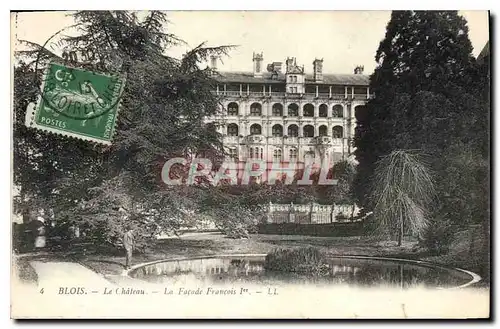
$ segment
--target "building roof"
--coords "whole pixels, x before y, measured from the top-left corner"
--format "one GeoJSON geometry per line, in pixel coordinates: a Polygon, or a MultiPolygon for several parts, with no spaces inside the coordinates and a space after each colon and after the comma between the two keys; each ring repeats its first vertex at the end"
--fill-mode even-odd
{"type": "MultiPolygon", "coordinates": [[[[263,72],[261,77],[254,77],[253,72],[219,72],[218,81],[223,82],[256,83],[277,84],[281,84],[285,83],[285,74],[281,73],[278,74],[277,78],[272,78],[273,72],[263,72]]],[[[323,81],[318,84],[339,85],[344,85],[365,86],[369,85],[369,76],[362,74],[323,74],[323,81]]],[[[314,76],[306,73],[306,84],[315,84],[313,77],[314,76]]]]}

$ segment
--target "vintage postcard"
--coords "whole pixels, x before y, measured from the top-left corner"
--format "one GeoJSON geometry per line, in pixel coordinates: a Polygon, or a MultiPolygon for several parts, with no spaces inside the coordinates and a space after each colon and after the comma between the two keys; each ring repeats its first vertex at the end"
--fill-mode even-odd
{"type": "Polygon", "coordinates": [[[488,11],[107,11],[11,12],[12,86],[12,212],[11,317],[15,319],[143,319],[485,319],[490,317],[490,76],[489,15],[488,11]]]}

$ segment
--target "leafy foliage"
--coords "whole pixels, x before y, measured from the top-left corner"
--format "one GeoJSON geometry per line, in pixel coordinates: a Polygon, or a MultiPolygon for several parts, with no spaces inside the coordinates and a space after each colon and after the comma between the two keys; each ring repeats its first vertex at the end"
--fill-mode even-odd
{"type": "MultiPolygon", "coordinates": [[[[355,139],[356,157],[359,162],[358,171],[354,184],[356,197],[368,212],[377,204],[367,187],[377,185],[375,171],[379,160],[397,150],[416,150],[427,158],[427,165],[435,178],[436,202],[427,217],[430,221],[428,230],[435,230],[424,234],[428,237],[437,232],[444,232],[446,228],[480,222],[487,226],[489,221],[489,159],[489,60],[476,61],[472,56],[466,20],[454,11],[394,11],[388,24],[385,38],[381,41],[376,54],[378,65],[370,79],[370,90],[374,92],[375,98],[370,100],[362,113],[357,114],[358,122],[355,139]]],[[[418,205],[412,205],[414,212],[419,209],[418,205]]]]}
{"type": "Polygon", "coordinates": [[[302,247],[304,248],[288,249],[277,249],[272,251],[266,255],[265,264],[266,269],[275,271],[294,272],[304,272],[312,274],[321,274],[327,267],[325,254],[316,247],[302,247]]]}
{"type": "Polygon", "coordinates": [[[359,173],[356,179],[356,196],[365,205],[369,204],[367,184],[375,169],[375,164],[381,157],[396,149],[419,149],[431,156],[439,156],[443,148],[453,140],[471,138],[483,144],[487,137],[486,116],[474,94],[481,88],[478,83],[480,76],[471,53],[472,48],[468,36],[468,30],[465,20],[455,12],[425,11],[394,11],[388,24],[385,38],[381,42],[377,51],[376,59],[379,64],[370,78],[370,89],[377,96],[368,102],[364,112],[359,117],[355,140],[356,149],[355,154],[359,163],[359,173]],[[479,125],[470,125],[471,120],[478,120],[479,125]],[[474,134],[476,127],[480,134],[474,134]]]}
{"type": "MultiPolygon", "coordinates": [[[[203,191],[193,187],[165,186],[161,181],[161,170],[166,159],[179,156],[187,158],[209,153],[215,160],[224,154],[219,136],[213,126],[205,123],[204,118],[217,112],[219,100],[211,91],[215,89],[215,81],[211,70],[199,67],[212,54],[227,54],[232,46],[206,47],[202,44],[189,52],[180,60],[164,55],[169,46],[183,41],[164,31],[167,21],[164,13],[153,11],[141,19],[135,12],[113,11],[84,11],[74,14],[80,35],[63,37],[71,50],[96,54],[87,61],[68,64],[98,71],[118,71],[127,76],[115,138],[112,146],[103,146],[28,129],[23,125],[27,103],[35,101],[40,78],[32,65],[22,63],[15,68],[14,181],[20,188],[19,209],[37,206],[54,209],[57,220],[74,222],[85,227],[93,238],[117,244],[123,229],[123,215],[115,209],[125,209],[128,221],[133,223],[137,230],[150,233],[140,235],[146,240],[158,232],[174,230],[180,227],[203,191]]],[[[38,57],[40,65],[59,56],[44,48],[40,59],[40,47],[36,47],[30,52],[23,52],[23,56],[38,57]]]]}

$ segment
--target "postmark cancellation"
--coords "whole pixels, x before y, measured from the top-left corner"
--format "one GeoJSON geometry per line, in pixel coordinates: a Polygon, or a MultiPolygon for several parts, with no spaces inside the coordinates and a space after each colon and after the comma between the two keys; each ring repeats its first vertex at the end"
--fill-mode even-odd
{"type": "Polygon", "coordinates": [[[26,113],[26,122],[27,127],[98,143],[109,145],[113,138],[120,106],[120,101],[126,81],[124,74],[104,74],[73,67],[55,62],[51,62],[45,70],[38,99],[36,104],[30,103],[26,113]]]}

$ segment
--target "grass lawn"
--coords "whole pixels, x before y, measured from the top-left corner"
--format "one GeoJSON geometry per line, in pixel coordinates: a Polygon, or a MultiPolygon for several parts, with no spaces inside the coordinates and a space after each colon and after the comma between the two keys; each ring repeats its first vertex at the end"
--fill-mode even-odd
{"type": "MultiPolygon", "coordinates": [[[[376,255],[380,256],[409,254],[416,242],[406,242],[402,247],[398,247],[392,242],[380,242],[375,239],[363,237],[323,237],[276,235],[266,235],[256,234],[247,239],[231,239],[217,233],[186,236],[159,240],[148,252],[134,254],[133,264],[165,259],[223,254],[267,253],[278,247],[290,247],[315,246],[320,248],[329,254],[336,255],[376,255]]],[[[98,272],[105,274],[117,274],[123,271],[124,253],[111,253],[93,252],[87,252],[85,256],[77,257],[80,262],[98,272]]]]}
{"type": "MultiPolygon", "coordinates": [[[[247,239],[230,239],[219,233],[199,233],[184,235],[180,237],[161,239],[145,253],[134,253],[133,264],[180,257],[188,257],[224,254],[253,253],[267,253],[278,247],[301,247],[314,246],[331,255],[353,255],[382,256],[400,258],[425,260],[448,266],[464,268],[476,272],[480,272],[480,264],[478,263],[480,248],[476,248],[473,256],[468,245],[459,239],[459,243],[453,246],[449,254],[438,256],[430,256],[416,246],[416,241],[404,241],[403,246],[398,247],[395,241],[381,241],[373,237],[321,237],[290,235],[270,235],[256,234],[247,239]]],[[[53,252],[43,257],[47,260],[53,259],[58,260],[75,261],[103,275],[117,275],[123,272],[124,266],[124,251],[83,244],[72,246],[71,252],[53,252]]],[[[483,284],[488,284],[488,277],[483,284]]]]}

